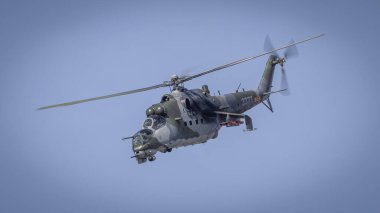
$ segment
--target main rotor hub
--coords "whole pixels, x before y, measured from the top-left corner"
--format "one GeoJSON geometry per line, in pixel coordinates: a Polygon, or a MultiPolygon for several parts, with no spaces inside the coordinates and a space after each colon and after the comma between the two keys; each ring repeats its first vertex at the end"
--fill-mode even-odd
{"type": "Polygon", "coordinates": [[[171,81],[175,82],[180,78],[175,74],[173,74],[171,77],[171,81]]]}

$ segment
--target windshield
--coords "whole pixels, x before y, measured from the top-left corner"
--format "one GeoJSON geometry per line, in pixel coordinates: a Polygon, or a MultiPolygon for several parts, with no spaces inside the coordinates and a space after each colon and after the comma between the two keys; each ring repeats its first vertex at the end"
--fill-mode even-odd
{"type": "Polygon", "coordinates": [[[145,120],[143,124],[144,129],[145,128],[148,128],[152,126],[153,122],[153,119],[149,118],[145,120]]]}
{"type": "Polygon", "coordinates": [[[150,138],[153,133],[153,131],[149,129],[142,129],[133,136],[133,141],[132,139],[133,144],[139,146],[137,145],[142,145],[146,143],[150,138]]]}
{"type": "Polygon", "coordinates": [[[159,129],[160,128],[165,125],[166,121],[164,117],[157,115],[152,115],[145,120],[143,124],[143,128],[151,128],[155,130],[159,129]]]}

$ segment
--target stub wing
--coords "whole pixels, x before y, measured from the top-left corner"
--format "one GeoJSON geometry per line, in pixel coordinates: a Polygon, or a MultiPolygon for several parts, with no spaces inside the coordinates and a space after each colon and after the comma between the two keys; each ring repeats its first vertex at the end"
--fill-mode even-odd
{"type": "Polygon", "coordinates": [[[220,125],[223,126],[229,127],[238,126],[245,123],[246,124],[246,128],[245,131],[252,131],[254,130],[252,120],[250,116],[243,114],[226,112],[218,111],[213,111],[213,113],[217,115],[217,119],[220,125]]]}

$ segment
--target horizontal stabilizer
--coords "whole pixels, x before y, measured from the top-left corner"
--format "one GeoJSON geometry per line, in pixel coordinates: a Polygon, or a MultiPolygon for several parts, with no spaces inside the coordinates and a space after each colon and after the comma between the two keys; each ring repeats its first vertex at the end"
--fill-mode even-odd
{"type": "Polygon", "coordinates": [[[280,90],[268,92],[263,93],[263,95],[269,95],[274,93],[283,92],[281,91],[285,91],[288,89],[283,89],[281,90],[280,90]]]}

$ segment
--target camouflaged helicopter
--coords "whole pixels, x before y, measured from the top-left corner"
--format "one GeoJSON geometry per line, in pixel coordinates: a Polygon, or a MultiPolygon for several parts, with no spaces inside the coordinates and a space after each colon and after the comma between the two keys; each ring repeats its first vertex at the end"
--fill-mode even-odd
{"type": "Polygon", "coordinates": [[[223,127],[233,127],[245,124],[246,131],[251,131],[255,130],[250,116],[243,113],[261,103],[271,111],[274,112],[269,98],[271,94],[280,92],[287,95],[289,92],[285,71],[283,67],[287,59],[298,54],[295,45],[318,38],[325,34],[322,34],[296,42],[292,42],[285,46],[275,49],[267,35],[264,45],[265,52],[261,54],[241,59],[191,76],[181,77],[173,75],[170,80],[153,86],[138,89],[109,95],[52,105],[38,108],[40,110],[51,108],[71,105],[135,93],[146,91],[163,87],[170,87],[171,93],[163,95],[160,102],[153,105],[146,110],[147,119],[143,122],[142,129],[130,137],[122,138],[132,140],[132,147],[134,155],[130,158],[135,158],[139,164],[144,163],[148,160],[153,162],[156,158],[155,155],[158,151],[163,153],[170,152],[175,148],[204,143],[211,139],[217,138],[219,130],[223,127]],[[184,83],[198,77],[218,71],[265,55],[269,55],[260,83],[256,90],[238,91],[240,86],[235,92],[223,95],[211,95],[207,85],[203,85],[201,89],[188,89],[184,87],[184,83]],[[271,91],[275,67],[277,64],[281,66],[282,76],[281,81],[282,89],[275,91],[271,91]],[[277,51],[285,49],[283,58],[278,55],[277,51]]]}

